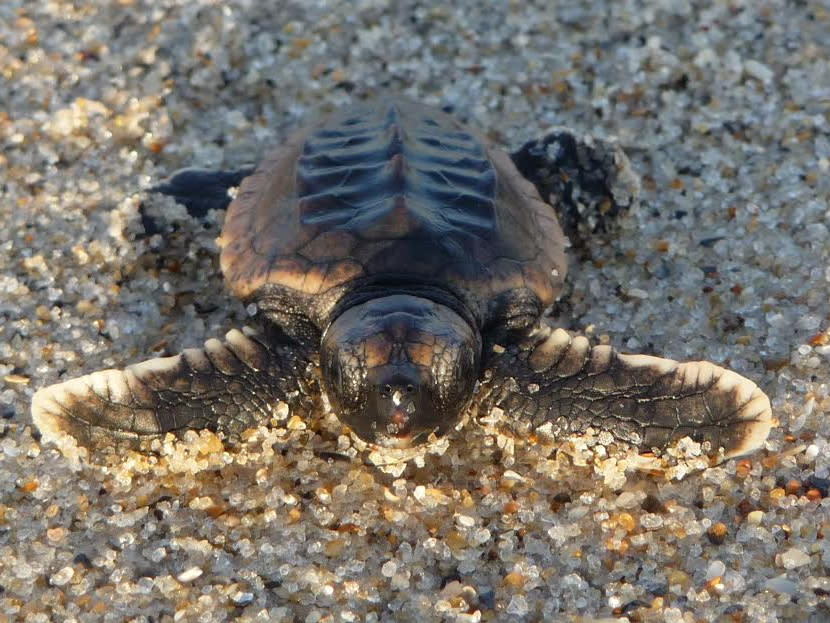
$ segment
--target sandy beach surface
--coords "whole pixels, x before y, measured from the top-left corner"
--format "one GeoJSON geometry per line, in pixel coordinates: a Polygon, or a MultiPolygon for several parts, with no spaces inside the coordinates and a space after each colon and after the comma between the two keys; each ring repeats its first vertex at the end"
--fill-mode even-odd
{"type": "Polygon", "coordinates": [[[823,1],[477,2],[306,1],[279,2],[3,0],[0,14],[0,621],[527,621],[758,622],[830,620],[830,334],[830,234],[830,6],[823,1]],[[752,378],[769,394],[779,424],[760,453],[712,467],[697,445],[685,442],[649,470],[628,447],[592,445],[592,439],[513,438],[496,418],[466,426],[445,449],[392,474],[372,465],[330,414],[253,430],[239,448],[206,434],[161,442],[150,452],[105,453],[85,459],[77,448],[42,443],[29,415],[32,393],[42,386],[89,372],[177,352],[251,321],[244,305],[228,296],[217,269],[216,240],[224,214],[192,218],[182,206],[149,195],[145,189],[184,165],[231,168],[250,164],[312,116],[387,91],[452,109],[509,150],[559,124],[621,143],[643,183],[640,207],[574,254],[558,321],[626,351],[714,361],[752,378]]]}

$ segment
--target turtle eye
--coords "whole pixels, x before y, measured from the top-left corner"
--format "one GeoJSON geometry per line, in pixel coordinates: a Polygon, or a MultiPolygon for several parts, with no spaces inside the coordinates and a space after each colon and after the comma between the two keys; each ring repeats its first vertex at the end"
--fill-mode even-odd
{"type": "Polygon", "coordinates": [[[405,389],[407,394],[412,394],[415,390],[414,386],[412,384],[408,384],[405,389]]]}
{"type": "Polygon", "coordinates": [[[386,384],[381,387],[380,391],[380,395],[385,398],[387,398],[391,395],[392,391],[392,388],[390,384],[386,384]]]}

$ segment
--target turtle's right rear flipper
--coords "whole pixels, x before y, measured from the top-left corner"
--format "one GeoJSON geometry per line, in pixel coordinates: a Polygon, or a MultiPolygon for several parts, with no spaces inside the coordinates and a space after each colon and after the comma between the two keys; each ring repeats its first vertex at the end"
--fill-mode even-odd
{"type": "Polygon", "coordinates": [[[104,370],[40,389],[32,400],[32,418],[46,441],[55,440],[62,432],[73,436],[83,445],[94,447],[111,446],[119,440],[139,442],[143,438],[161,435],[167,432],[180,433],[188,429],[209,429],[233,437],[248,428],[286,414],[278,408],[284,403],[295,409],[308,408],[302,402],[309,399],[304,380],[309,377],[309,363],[287,345],[272,347],[256,336],[233,330],[227,333],[224,341],[213,339],[207,341],[202,349],[187,349],[177,356],[152,359],[120,370],[104,370]]]}
{"type": "Polygon", "coordinates": [[[190,168],[182,169],[176,172],[167,180],[151,188],[150,190],[173,197],[176,201],[184,206],[192,217],[202,218],[212,209],[221,210],[226,209],[231,201],[231,197],[228,193],[229,189],[239,186],[244,178],[252,174],[255,170],[255,166],[247,166],[233,171],[190,168]]]}

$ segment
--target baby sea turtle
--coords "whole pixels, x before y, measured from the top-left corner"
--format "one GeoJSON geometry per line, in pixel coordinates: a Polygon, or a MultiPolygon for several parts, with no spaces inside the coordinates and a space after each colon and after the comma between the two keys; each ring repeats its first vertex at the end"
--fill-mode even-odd
{"type": "MultiPolygon", "coordinates": [[[[233,330],[199,348],[114,370],[100,371],[39,390],[32,402],[33,420],[47,438],[66,431],[85,445],[106,446],[116,441],[204,427],[234,437],[247,428],[285,415],[285,404],[300,417],[321,406],[323,393],[340,420],[365,442],[388,448],[403,448],[430,442],[456,428],[470,412],[488,414],[495,409],[559,435],[599,430],[646,449],[659,448],[684,435],[710,443],[727,457],[748,453],[763,444],[773,423],[769,400],[752,381],[708,362],[680,363],[647,355],[625,355],[554,326],[543,314],[561,292],[566,272],[566,238],[553,211],[508,155],[443,111],[404,100],[385,100],[344,110],[294,135],[245,178],[229,208],[219,241],[221,270],[235,295],[258,306],[262,332],[233,330]]],[[[185,171],[160,189],[197,208],[226,203],[227,190],[241,178],[225,172],[185,171]]],[[[545,139],[513,155],[520,168],[552,171],[559,166],[545,154],[545,139]]],[[[618,150],[607,168],[610,178],[622,170],[624,157],[618,150]]]]}

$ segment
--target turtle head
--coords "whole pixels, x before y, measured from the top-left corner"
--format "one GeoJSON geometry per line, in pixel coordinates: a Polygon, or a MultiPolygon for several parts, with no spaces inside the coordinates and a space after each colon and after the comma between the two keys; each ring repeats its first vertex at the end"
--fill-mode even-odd
{"type": "Polygon", "coordinates": [[[321,365],[324,386],[330,401],[341,419],[364,441],[382,446],[403,448],[425,443],[433,432],[439,437],[454,428],[468,405],[478,376],[481,347],[481,336],[459,315],[448,307],[423,298],[407,295],[394,295],[371,300],[348,309],[333,321],[323,336],[321,347],[321,365]]]}

